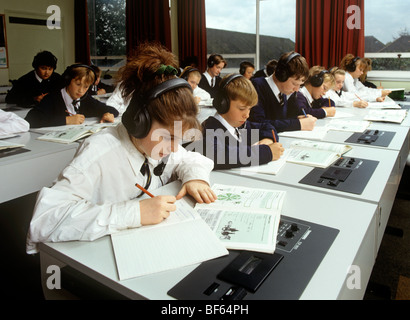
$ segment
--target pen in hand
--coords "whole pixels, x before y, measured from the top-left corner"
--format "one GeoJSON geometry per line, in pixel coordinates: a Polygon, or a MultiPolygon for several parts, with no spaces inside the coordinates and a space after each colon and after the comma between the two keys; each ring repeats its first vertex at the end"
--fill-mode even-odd
{"type": "Polygon", "coordinates": [[[302,108],[303,113],[305,117],[306,119],[307,117],[307,115],[304,109],[302,108]]]}
{"type": "Polygon", "coordinates": [[[148,191],[137,183],[138,184],[134,185],[146,194],[152,198],[155,196],[153,195],[148,191]]]}
{"type": "Polygon", "coordinates": [[[273,138],[275,143],[277,143],[276,135],[275,134],[274,130],[272,130],[272,132],[273,138]]]}

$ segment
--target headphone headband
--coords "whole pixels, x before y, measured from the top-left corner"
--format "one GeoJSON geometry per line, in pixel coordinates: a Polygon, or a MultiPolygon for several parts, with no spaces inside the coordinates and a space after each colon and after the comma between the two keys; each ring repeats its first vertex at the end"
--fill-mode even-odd
{"type": "Polygon", "coordinates": [[[228,112],[230,107],[230,100],[227,94],[225,89],[229,83],[238,78],[244,78],[244,76],[240,74],[233,74],[228,76],[221,81],[219,90],[217,96],[214,98],[213,103],[214,108],[216,109],[219,114],[224,114],[228,112]]]}
{"type": "Polygon", "coordinates": [[[127,108],[122,117],[122,121],[129,134],[140,139],[146,137],[151,129],[152,121],[149,113],[147,107],[150,102],[158,98],[165,93],[171,90],[179,88],[188,88],[192,91],[191,87],[187,81],[183,79],[175,77],[160,84],[154,87],[145,94],[141,95],[141,92],[135,92],[127,108]]]}
{"type": "Polygon", "coordinates": [[[278,63],[275,71],[275,75],[277,79],[281,82],[286,82],[289,78],[290,77],[288,65],[291,61],[297,57],[301,56],[298,52],[293,52],[288,56],[286,60],[282,59],[280,59],[278,63]]]}

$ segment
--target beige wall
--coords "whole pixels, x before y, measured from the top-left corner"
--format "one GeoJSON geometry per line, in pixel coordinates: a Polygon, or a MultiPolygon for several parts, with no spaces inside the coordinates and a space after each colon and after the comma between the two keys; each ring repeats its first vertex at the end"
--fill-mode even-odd
{"type": "MultiPolygon", "coordinates": [[[[8,22],[6,22],[6,32],[7,40],[12,47],[13,56],[8,58],[14,60],[14,71],[9,68],[4,69],[0,69],[0,86],[9,85],[9,77],[15,78],[24,74],[31,70],[32,59],[37,52],[41,50],[47,50],[48,47],[54,48],[60,45],[56,43],[57,38],[62,45],[61,56],[56,56],[60,59],[56,70],[60,73],[64,71],[66,66],[75,62],[74,41],[74,0],[0,0],[0,14],[6,14],[6,18],[10,13],[25,17],[36,16],[43,18],[52,15],[47,13],[47,8],[51,5],[56,5],[60,8],[62,21],[61,30],[57,33],[47,29],[46,33],[42,32],[42,36],[37,39],[30,41],[25,40],[23,41],[15,40],[19,35],[17,31],[21,29],[15,28],[10,28],[10,33],[7,29],[8,22]],[[12,38],[9,39],[9,33],[12,38]],[[32,47],[37,45],[37,48],[32,47]]],[[[21,27],[22,33],[26,29],[31,27],[22,25],[21,27]]],[[[40,27],[33,26],[29,31],[34,31],[40,27]]],[[[32,34],[41,34],[35,32],[32,34]]]]}

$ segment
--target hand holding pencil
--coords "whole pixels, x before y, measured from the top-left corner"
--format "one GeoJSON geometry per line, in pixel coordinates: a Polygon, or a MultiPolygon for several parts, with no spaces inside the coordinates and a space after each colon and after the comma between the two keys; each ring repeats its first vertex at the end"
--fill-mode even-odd
{"type": "Polygon", "coordinates": [[[172,196],[155,196],[138,184],[135,186],[151,197],[150,198],[139,201],[140,213],[141,225],[153,225],[158,224],[170,216],[171,212],[176,211],[176,197],[172,196]]]}

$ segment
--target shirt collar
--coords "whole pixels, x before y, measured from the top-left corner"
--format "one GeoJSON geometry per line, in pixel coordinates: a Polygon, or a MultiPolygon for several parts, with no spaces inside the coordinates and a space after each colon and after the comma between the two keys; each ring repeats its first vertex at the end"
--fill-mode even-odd
{"type": "Polygon", "coordinates": [[[306,88],[307,87],[302,87],[300,90],[301,93],[305,96],[308,101],[310,105],[312,104],[314,99],[313,98],[310,93],[306,88]]]}
{"type": "Polygon", "coordinates": [[[210,86],[211,84],[211,82],[212,78],[210,74],[206,71],[205,71],[203,75],[204,75],[207,80],[209,84],[210,86]]]}
{"type": "Polygon", "coordinates": [[[36,71],[34,71],[34,72],[36,79],[40,82],[38,83],[42,83],[43,79],[39,77],[36,71]]]}
{"type": "Polygon", "coordinates": [[[221,122],[224,127],[228,130],[228,132],[238,140],[239,140],[238,136],[236,134],[236,128],[232,126],[218,113],[216,113],[214,117],[219,121],[221,122]]]}
{"type": "Polygon", "coordinates": [[[274,94],[278,101],[280,101],[279,94],[280,94],[280,90],[279,89],[274,81],[272,76],[268,76],[270,77],[265,78],[274,94]]]}
{"type": "MultiPolygon", "coordinates": [[[[72,104],[73,100],[69,94],[67,93],[66,88],[67,87],[65,87],[61,89],[61,94],[66,106],[67,111],[71,113],[72,114],[76,114],[76,112],[73,105],[72,104]]],[[[80,102],[78,102],[77,105],[77,107],[80,107],[80,102]]]]}

